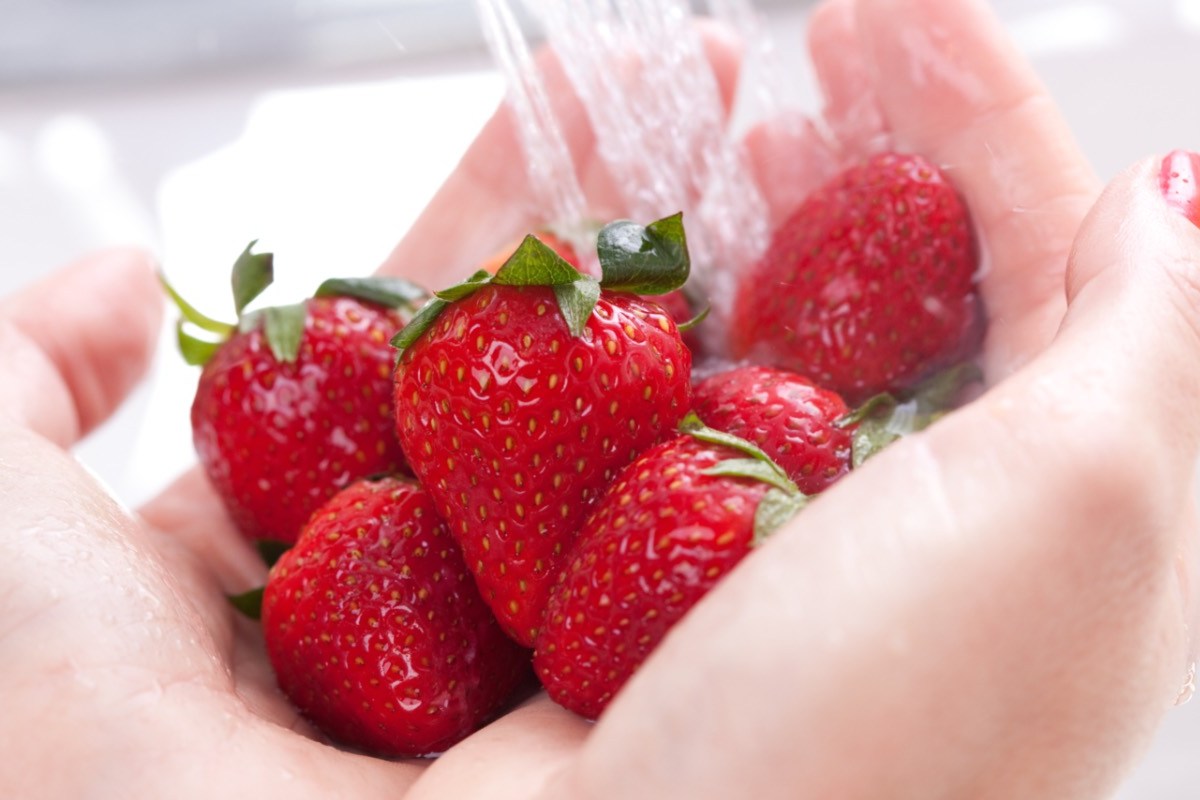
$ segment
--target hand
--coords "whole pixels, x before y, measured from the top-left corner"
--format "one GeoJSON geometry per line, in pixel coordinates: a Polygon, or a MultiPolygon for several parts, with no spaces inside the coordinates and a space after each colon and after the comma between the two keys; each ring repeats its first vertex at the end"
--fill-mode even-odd
{"type": "MultiPolygon", "coordinates": [[[[595,728],[537,697],[432,762],[389,763],[321,745],[276,691],[254,627],[234,617],[223,595],[261,582],[264,573],[198,474],[191,474],[135,516],[119,508],[63,450],[113,410],[145,365],[158,322],[159,290],[143,256],[110,252],[0,305],[0,490],[8,511],[0,527],[0,650],[8,667],[0,729],[0,783],[11,796],[120,796],[463,797],[738,796],[1100,796],[1142,745],[1179,686],[1187,659],[1190,476],[1199,422],[1185,404],[1198,388],[1190,263],[1200,263],[1200,234],[1164,209],[1146,166],[1127,175],[1107,195],[1080,236],[1070,275],[1064,275],[1070,242],[1098,187],[1044,92],[981,7],[915,0],[829,4],[812,22],[813,49],[844,146],[852,152],[873,130],[949,166],[976,215],[991,266],[982,286],[993,319],[985,358],[993,390],[924,434],[895,447],[825,496],[747,562],[685,621],[595,728]],[[936,67],[953,44],[958,81],[936,67]],[[905,49],[941,31],[926,55],[905,49]],[[865,94],[869,105],[855,112],[846,98],[865,94]]],[[[393,269],[426,262],[424,254],[466,271],[495,244],[439,236],[467,208],[518,231],[537,222],[511,194],[521,167],[491,160],[511,130],[501,113],[388,264],[393,269]]],[[[738,62],[730,42],[712,38],[709,55],[729,88],[738,62]]],[[[569,135],[577,160],[594,164],[578,108],[569,135]]],[[[758,132],[760,165],[779,138],[758,132]]]]}
{"type": "MultiPolygon", "coordinates": [[[[1197,233],[1167,211],[1156,186],[1157,166],[1148,161],[1118,180],[1082,233],[1079,226],[1101,188],[1047,94],[981,3],[844,0],[823,5],[812,17],[810,43],[837,140],[831,149],[804,130],[799,141],[769,123],[750,134],[752,160],[764,184],[803,147],[830,165],[887,144],[920,152],[948,168],[976,218],[988,266],[981,288],[992,320],[983,356],[991,390],[973,404],[880,458],[826,495],[746,563],[678,628],[606,714],[543,797],[1102,797],[1119,781],[1186,680],[1194,571],[1190,486],[1197,434],[1183,405],[1196,379],[1185,254],[1197,252],[1197,233]],[[1119,218],[1123,248],[1112,246],[1119,218]]],[[[487,171],[511,145],[499,116],[431,207],[431,215],[514,184],[487,171]]],[[[518,713],[447,754],[426,776],[422,787],[452,794],[476,758],[501,759],[497,747],[523,720],[518,713]]],[[[445,240],[427,218],[399,247],[388,266],[403,271],[445,240]]],[[[769,196],[777,215],[825,175],[817,168],[769,196]]],[[[452,246],[448,263],[465,272],[483,254],[452,246]]],[[[533,725],[521,725],[527,742],[518,770],[535,765],[533,725]]],[[[529,203],[514,202],[485,219],[502,223],[529,203]]]]}

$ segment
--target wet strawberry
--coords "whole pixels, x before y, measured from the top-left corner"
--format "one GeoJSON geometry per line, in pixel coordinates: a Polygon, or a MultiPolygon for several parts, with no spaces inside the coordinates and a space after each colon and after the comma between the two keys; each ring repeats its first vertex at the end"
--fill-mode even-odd
{"type": "Polygon", "coordinates": [[[384,478],[356,482],[336,495],[314,514],[298,541],[272,568],[262,601],[262,624],[269,656],[281,688],[299,710],[336,742],[387,756],[414,756],[443,752],[497,712],[529,674],[528,653],[505,636],[480,597],[459,550],[425,492],[411,480],[384,478]]]}
{"type": "Polygon", "coordinates": [[[749,553],[755,543],[800,510],[805,500],[777,466],[749,444],[691,423],[688,432],[650,449],[624,470],[587,521],[552,594],[535,646],[534,669],[553,700],[586,718],[596,718],[670,630],[684,615],[749,553]]]}
{"type": "Polygon", "coordinates": [[[740,282],[736,299],[732,343],[735,355],[797,371],[856,403],[877,392],[904,389],[920,378],[963,357],[976,341],[979,318],[974,279],[977,266],[967,209],[944,174],[919,156],[884,153],[848,169],[814,192],[776,231],[767,252],[740,282]]]}
{"type": "Polygon", "coordinates": [[[548,586],[588,511],[618,470],[673,430],[690,405],[690,357],[673,322],[658,305],[632,294],[674,289],[687,275],[686,246],[677,216],[634,231],[623,227],[624,238],[607,250],[601,233],[600,260],[606,271],[603,283],[582,275],[532,236],[493,277],[480,273],[467,284],[447,290],[396,339],[403,352],[396,369],[397,427],[408,461],[448,522],[486,599],[509,634],[522,643],[531,644],[543,614],[548,586]]]}
{"type": "Polygon", "coordinates": [[[693,408],[706,425],[752,442],[766,452],[807,495],[817,494],[848,472],[851,464],[853,427],[837,424],[850,412],[841,397],[834,392],[820,388],[803,376],[771,367],[744,366],[710,376],[695,385],[693,408]]]}
{"type": "Polygon", "coordinates": [[[413,286],[387,279],[327,281],[314,297],[296,305],[243,313],[246,305],[272,280],[270,254],[251,255],[249,247],[235,266],[234,285],[239,322],[235,327],[200,315],[168,288],[183,312],[179,342],[190,363],[204,365],[191,410],[194,443],[199,460],[236,524],[249,539],[292,543],[313,509],[358,477],[404,469],[403,453],[395,436],[391,376],[395,353],[388,341],[411,315],[411,305],[423,295],[413,286]],[[203,341],[184,331],[185,323],[217,335],[217,341],[203,341]]]}

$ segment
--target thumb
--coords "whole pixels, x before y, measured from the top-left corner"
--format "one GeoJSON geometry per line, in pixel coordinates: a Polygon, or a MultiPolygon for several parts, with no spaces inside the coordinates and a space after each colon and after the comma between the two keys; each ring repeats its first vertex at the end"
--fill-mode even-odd
{"type": "Polygon", "coordinates": [[[926,431],[898,442],[827,492],[755,552],[689,613],[618,696],[561,782],[584,796],[729,796],[784,797],[805,786],[816,797],[1097,797],[1111,791],[1148,740],[1185,679],[1197,573],[1190,477],[1200,436],[1200,335],[1200,230],[1177,212],[1190,188],[1174,179],[1171,203],[1160,188],[1160,163],[1148,160],[1115,179],[1078,233],[1069,270],[1069,313],[1051,345],[1025,367],[926,431]]]}
{"type": "Polygon", "coordinates": [[[1200,172],[1200,156],[1176,150],[1164,158],[1150,157],[1128,168],[1109,185],[1084,222],[1076,238],[1067,272],[1068,311],[1055,343],[1038,373],[1072,364],[1078,392],[1092,385],[1112,395],[1113,401],[1145,422],[1144,434],[1157,437],[1171,459],[1165,466],[1177,475],[1189,475],[1200,444],[1200,284],[1200,191],[1196,179],[1200,172]]]}

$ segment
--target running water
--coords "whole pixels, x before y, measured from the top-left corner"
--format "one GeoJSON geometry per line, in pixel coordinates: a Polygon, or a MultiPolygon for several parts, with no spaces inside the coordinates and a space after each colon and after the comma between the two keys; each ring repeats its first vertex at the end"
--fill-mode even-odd
{"type": "Polygon", "coordinates": [[[505,77],[509,89],[508,101],[513,110],[530,180],[540,204],[550,220],[558,224],[574,225],[585,217],[587,208],[583,191],[575,172],[571,155],[552,111],[540,75],[511,10],[504,0],[477,0],[483,31],[494,59],[505,77]]]}
{"type": "MultiPolygon", "coordinates": [[[[729,269],[756,257],[766,245],[768,233],[764,199],[750,177],[740,146],[729,126],[718,83],[685,0],[524,0],[525,9],[533,16],[586,109],[596,137],[596,150],[614,179],[622,203],[621,214],[643,223],[683,210],[697,283],[713,298],[731,296],[729,269]]],[[[543,195],[547,221],[570,226],[590,214],[611,213],[611,209],[589,209],[559,124],[550,109],[542,79],[506,0],[477,0],[485,34],[509,85],[509,99],[517,119],[531,179],[543,195]]],[[[713,16],[738,30],[753,45],[749,50],[759,69],[758,104],[767,109],[772,98],[770,48],[748,0],[711,0],[713,16]]]]}

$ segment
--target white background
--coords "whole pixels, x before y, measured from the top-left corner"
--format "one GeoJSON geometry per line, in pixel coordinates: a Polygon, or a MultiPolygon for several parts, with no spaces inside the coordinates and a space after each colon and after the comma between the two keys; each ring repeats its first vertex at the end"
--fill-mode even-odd
{"type": "MultiPolygon", "coordinates": [[[[228,314],[227,270],[233,258],[252,237],[277,254],[277,296],[291,300],[313,289],[320,275],[369,273],[398,240],[503,95],[504,85],[479,42],[476,22],[466,1],[262,3],[255,18],[234,2],[223,17],[211,6],[183,23],[137,17],[154,4],[112,0],[113,13],[86,19],[55,16],[70,4],[16,2],[29,27],[0,24],[0,294],[7,294],[75,256],[101,245],[136,242],[153,250],[183,295],[214,315],[228,314]]],[[[1069,2],[997,0],[995,6],[1064,109],[1086,152],[1104,178],[1143,155],[1181,147],[1200,148],[1200,0],[1069,2]]],[[[186,413],[196,374],[180,364],[167,334],[149,379],[116,418],[79,447],[79,456],[131,506],[154,494],[193,461],[186,413]]],[[[1118,796],[1122,800],[1182,800],[1200,797],[1200,705],[1199,701],[1172,712],[1151,752],[1118,796]]],[[[780,49],[796,49],[807,2],[768,4],[780,49]]]]}

